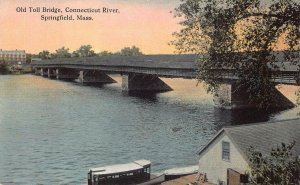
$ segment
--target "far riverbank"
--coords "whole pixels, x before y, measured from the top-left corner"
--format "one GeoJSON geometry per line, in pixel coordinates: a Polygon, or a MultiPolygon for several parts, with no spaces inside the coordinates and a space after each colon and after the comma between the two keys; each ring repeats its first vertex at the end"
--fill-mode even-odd
{"type": "Polygon", "coordinates": [[[3,65],[0,66],[0,75],[17,75],[30,74],[32,73],[32,69],[30,65],[31,64],[23,64],[21,68],[19,69],[14,69],[13,66],[11,66],[3,64],[3,65]]]}

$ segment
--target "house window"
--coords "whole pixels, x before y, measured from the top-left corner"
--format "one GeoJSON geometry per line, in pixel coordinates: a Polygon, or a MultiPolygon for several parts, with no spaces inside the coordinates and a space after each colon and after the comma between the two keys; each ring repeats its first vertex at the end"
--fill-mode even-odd
{"type": "Polygon", "coordinates": [[[230,143],[228,142],[223,141],[222,144],[222,159],[225,160],[229,161],[230,159],[230,143]]]}

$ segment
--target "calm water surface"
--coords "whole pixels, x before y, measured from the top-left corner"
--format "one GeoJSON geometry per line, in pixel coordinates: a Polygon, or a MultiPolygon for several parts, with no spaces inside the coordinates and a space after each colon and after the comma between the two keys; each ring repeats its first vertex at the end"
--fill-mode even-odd
{"type": "MultiPolygon", "coordinates": [[[[154,171],[159,172],[172,167],[192,165],[197,164],[197,152],[222,126],[263,121],[271,121],[297,117],[299,108],[269,114],[249,111],[240,111],[236,112],[214,109],[212,98],[200,85],[196,88],[196,81],[180,79],[163,79],[175,90],[166,93],[130,96],[121,94],[121,80],[120,76],[114,76],[118,83],[100,87],[79,85],[75,83],[58,81],[30,75],[20,76],[0,76],[0,184],[85,184],[87,171],[91,167],[121,163],[125,163],[139,159],[148,159],[152,161],[152,167],[154,171]]],[[[280,90],[295,103],[295,92],[298,87],[288,86],[282,86],[280,90]]]]}

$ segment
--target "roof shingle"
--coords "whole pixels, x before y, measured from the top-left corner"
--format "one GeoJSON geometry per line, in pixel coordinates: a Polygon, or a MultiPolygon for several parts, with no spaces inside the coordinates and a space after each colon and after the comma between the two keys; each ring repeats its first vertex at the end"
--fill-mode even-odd
{"type": "Polygon", "coordinates": [[[220,135],[224,132],[228,136],[235,146],[245,158],[247,158],[247,154],[251,145],[256,150],[260,152],[264,155],[269,155],[272,149],[275,148],[283,143],[288,144],[294,141],[296,142],[292,152],[296,156],[300,156],[300,119],[291,119],[293,120],[288,120],[273,122],[266,122],[262,123],[233,126],[225,127],[220,131],[218,133],[199,153],[200,154],[220,135]]]}

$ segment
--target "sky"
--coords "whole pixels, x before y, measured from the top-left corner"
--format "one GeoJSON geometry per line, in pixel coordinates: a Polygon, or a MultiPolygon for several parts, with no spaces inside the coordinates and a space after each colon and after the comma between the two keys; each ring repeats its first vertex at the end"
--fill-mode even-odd
{"type": "Polygon", "coordinates": [[[180,2],[180,0],[83,0],[0,0],[0,21],[1,25],[0,34],[0,49],[9,50],[16,50],[14,49],[24,50],[28,53],[37,53],[43,50],[48,50],[52,52],[64,46],[73,51],[77,49],[82,45],[90,44],[96,52],[106,50],[114,52],[118,51],[124,47],[135,45],[141,49],[144,54],[161,54],[174,53],[174,47],[167,45],[173,38],[171,34],[181,28],[178,24],[179,20],[175,18],[171,12],[180,2]],[[112,9],[119,9],[119,13],[110,14],[98,13],[93,14],[77,13],[57,13],[29,12],[29,7],[35,7],[60,8],[63,12],[66,7],[75,8],[101,8],[106,7],[112,9]],[[50,15],[56,16],[61,15],[72,15],[75,20],[77,15],[93,16],[93,21],[82,21],[78,20],[72,21],[41,21],[41,15],[51,16],[50,15]],[[26,12],[17,12],[18,7],[26,8],[26,12]]]}

